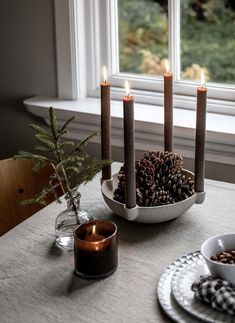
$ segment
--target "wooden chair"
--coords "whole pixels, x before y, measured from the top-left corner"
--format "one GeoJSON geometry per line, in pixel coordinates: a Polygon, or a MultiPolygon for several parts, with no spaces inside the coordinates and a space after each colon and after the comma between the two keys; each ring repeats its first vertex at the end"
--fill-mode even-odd
{"type": "MultiPolygon", "coordinates": [[[[8,231],[44,207],[38,204],[28,205],[21,205],[20,202],[25,199],[33,197],[36,194],[40,192],[44,185],[46,180],[53,170],[52,167],[44,167],[41,171],[35,172],[32,169],[33,161],[21,159],[8,159],[0,161],[0,236],[8,231]]],[[[53,193],[48,197],[47,204],[51,203],[54,199],[53,193]]],[[[60,188],[58,195],[62,195],[62,192],[60,188]]]]}

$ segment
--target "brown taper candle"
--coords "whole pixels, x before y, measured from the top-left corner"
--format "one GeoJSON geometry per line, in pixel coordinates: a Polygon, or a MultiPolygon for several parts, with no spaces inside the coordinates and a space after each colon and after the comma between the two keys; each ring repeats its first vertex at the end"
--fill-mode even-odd
{"type": "Polygon", "coordinates": [[[169,152],[173,151],[173,75],[169,70],[168,63],[166,63],[166,71],[164,74],[164,150],[169,152]]]}
{"type": "Polygon", "coordinates": [[[206,120],[206,108],[207,92],[207,88],[203,86],[205,82],[204,79],[204,75],[202,72],[202,78],[201,85],[202,86],[197,88],[197,100],[196,131],[195,154],[195,191],[198,192],[203,192],[204,190],[205,163],[205,142],[206,120]]]}
{"type": "Polygon", "coordinates": [[[125,174],[126,179],[125,184],[125,203],[127,208],[134,208],[136,205],[136,188],[135,165],[135,159],[134,136],[134,100],[133,96],[130,96],[129,87],[128,82],[126,82],[126,89],[127,95],[123,98],[124,120],[124,152],[125,174]]]}
{"type": "MultiPolygon", "coordinates": [[[[101,138],[101,158],[110,160],[111,158],[111,127],[110,106],[110,84],[107,80],[107,73],[105,68],[103,68],[104,80],[101,84],[101,138]]],[[[111,165],[107,165],[109,166],[104,166],[102,170],[102,180],[106,180],[111,178],[111,165]]]]}

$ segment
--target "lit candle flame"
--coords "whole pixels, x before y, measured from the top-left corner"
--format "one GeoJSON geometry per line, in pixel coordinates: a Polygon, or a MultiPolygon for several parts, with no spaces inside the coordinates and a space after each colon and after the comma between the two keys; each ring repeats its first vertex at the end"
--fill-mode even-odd
{"type": "Polygon", "coordinates": [[[204,72],[205,71],[201,70],[201,87],[204,87],[205,85],[205,77],[204,72]]]}
{"type": "Polygon", "coordinates": [[[105,84],[107,81],[107,70],[105,66],[104,65],[102,69],[103,75],[103,80],[105,84]]]}
{"type": "Polygon", "coordinates": [[[169,63],[168,59],[165,59],[165,67],[166,73],[169,73],[169,63]]]}
{"type": "Polygon", "coordinates": [[[128,81],[125,81],[125,85],[126,95],[128,97],[130,97],[130,87],[128,81]]]}
{"type": "Polygon", "coordinates": [[[95,235],[96,231],[96,225],[93,225],[92,228],[92,235],[95,235]]]}

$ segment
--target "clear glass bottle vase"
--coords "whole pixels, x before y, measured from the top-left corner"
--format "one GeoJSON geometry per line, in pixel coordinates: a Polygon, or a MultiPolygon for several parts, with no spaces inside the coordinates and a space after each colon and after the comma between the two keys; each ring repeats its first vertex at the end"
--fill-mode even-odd
{"type": "Polygon", "coordinates": [[[73,232],[78,225],[84,223],[93,219],[91,215],[89,215],[88,211],[80,208],[80,203],[81,195],[79,191],[75,190],[71,196],[67,193],[64,197],[67,203],[67,209],[61,212],[57,217],[55,223],[55,232],[56,238],[55,242],[58,247],[65,250],[72,250],[74,242],[73,232]]]}

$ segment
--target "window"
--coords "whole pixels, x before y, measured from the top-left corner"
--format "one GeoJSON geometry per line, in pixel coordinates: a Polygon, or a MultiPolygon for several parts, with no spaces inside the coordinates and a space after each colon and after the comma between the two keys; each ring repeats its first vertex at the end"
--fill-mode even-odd
{"type": "MultiPolygon", "coordinates": [[[[186,71],[195,63],[209,69],[210,65],[204,64],[205,53],[200,55],[201,45],[197,45],[202,36],[206,24],[204,16],[219,11],[224,14],[220,18],[210,22],[210,28],[213,24],[221,26],[227,18],[228,31],[220,28],[220,36],[224,38],[224,47],[221,38],[217,45],[226,57],[226,61],[219,56],[217,58],[226,70],[225,77],[220,73],[216,75],[211,74],[211,78],[207,85],[208,91],[207,137],[206,158],[210,161],[234,165],[235,161],[235,76],[233,55],[234,33],[234,6],[233,1],[225,0],[211,1],[200,0],[196,2],[203,4],[203,13],[202,20],[194,17],[196,24],[202,24],[197,30],[196,39],[191,37],[189,25],[194,13],[192,5],[197,0],[98,0],[55,0],[55,19],[58,85],[58,98],[35,98],[24,101],[31,112],[46,119],[48,106],[53,106],[58,109],[58,117],[62,122],[67,116],[68,111],[73,111],[79,121],[75,129],[71,129],[71,136],[76,139],[77,134],[86,136],[92,129],[100,131],[99,115],[100,111],[100,87],[101,73],[103,64],[107,66],[112,86],[112,117],[113,145],[122,147],[123,141],[121,98],[124,94],[124,80],[129,79],[132,93],[135,97],[136,141],[136,149],[142,150],[151,149],[156,146],[161,147],[163,143],[163,84],[162,69],[155,73],[147,69],[149,54],[151,59],[159,55],[160,62],[168,57],[174,76],[174,135],[175,151],[179,151],[184,157],[194,158],[195,99],[197,83],[186,71]],[[121,20],[127,21],[127,16],[130,12],[133,20],[137,14],[133,8],[138,4],[138,14],[148,13],[145,18],[140,17],[140,21],[135,22],[137,31],[142,44],[139,53],[123,48],[123,43],[132,40],[121,24],[121,20]],[[142,35],[141,20],[149,27],[150,38],[147,44],[143,43],[145,39],[142,35]],[[130,64],[131,60],[137,60],[143,57],[145,61],[139,61],[136,69],[130,64]],[[159,42],[156,49],[153,45],[154,33],[155,29],[159,42]],[[223,4],[223,10],[212,6],[217,3],[223,4]],[[129,56],[127,61],[124,65],[123,56],[129,56]]],[[[217,33],[210,33],[213,38],[210,43],[218,41],[217,33]]],[[[210,49],[210,54],[207,58],[210,64],[215,51],[210,49]]]]}
{"type": "Polygon", "coordinates": [[[132,1],[118,0],[118,18],[119,48],[119,69],[120,73],[129,73],[162,76],[165,71],[165,60],[168,60],[168,1],[138,0],[132,1]]]}
{"type": "Polygon", "coordinates": [[[181,79],[192,79],[197,75],[198,65],[203,66],[209,82],[233,85],[235,84],[235,62],[233,54],[235,50],[235,26],[234,22],[235,16],[235,8],[234,1],[226,0],[212,1],[185,0],[181,2],[181,79]]]}
{"type": "Polygon", "coordinates": [[[129,79],[137,101],[145,103],[153,103],[162,105],[162,76],[164,59],[169,58],[171,69],[174,74],[175,107],[195,109],[194,99],[196,90],[199,66],[204,68],[208,77],[208,96],[211,100],[207,101],[209,111],[228,113],[233,113],[235,97],[235,76],[233,54],[232,48],[235,46],[234,5],[226,6],[227,0],[212,1],[192,0],[134,0],[130,1],[120,0],[101,1],[97,2],[89,0],[86,3],[86,11],[87,17],[92,17],[85,29],[90,31],[89,38],[91,42],[87,49],[88,53],[96,52],[87,60],[93,74],[89,83],[88,94],[92,96],[98,96],[97,87],[101,77],[100,72],[103,65],[107,65],[111,75],[112,85],[116,87],[112,97],[118,98],[125,79],[129,79]],[[194,9],[197,2],[202,4],[201,14],[199,9],[194,9]],[[151,70],[151,66],[155,64],[156,73],[151,70]],[[228,30],[221,26],[230,26],[228,30]],[[220,48],[219,54],[214,48],[220,48]],[[214,3],[221,4],[218,8],[214,3]],[[197,11],[199,16],[194,18],[197,11]],[[223,109],[218,108],[223,104],[223,109]],[[223,40],[226,46],[222,46],[223,40]],[[133,42],[138,43],[138,47],[133,42]]]}
{"type": "MultiPolygon", "coordinates": [[[[208,82],[227,84],[235,84],[235,61],[233,55],[235,51],[235,27],[234,23],[235,15],[235,6],[233,1],[223,0],[214,1],[214,0],[205,1],[197,0],[185,0],[180,2],[180,13],[176,5],[174,9],[174,15],[180,15],[180,39],[176,40],[181,43],[176,45],[175,52],[180,49],[180,55],[178,55],[174,72],[176,80],[199,80],[201,70],[203,67],[208,82]]],[[[164,61],[168,58],[168,0],[136,0],[130,1],[118,0],[119,44],[119,71],[128,73],[154,75],[162,75],[165,69],[164,61]]]]}

